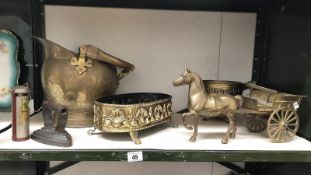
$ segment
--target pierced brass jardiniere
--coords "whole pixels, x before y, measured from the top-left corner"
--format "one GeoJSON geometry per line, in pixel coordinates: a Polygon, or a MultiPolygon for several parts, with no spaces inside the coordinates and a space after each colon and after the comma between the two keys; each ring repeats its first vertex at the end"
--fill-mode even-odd
{"type": "Polygon", "coordinates": [[[138,136],[138,131],[169,121],[171,121],[171,108],[172,104],[170,95],[159,93],[130,93],[128,94],[123,94],[107,97],[100,98],[96,100],[94,107],[94,131],[91,130],[89,134],[92,134],[96,129],[107,132],[114,132],[118,133],[129,132],[131,137],[135,144],[140,144],[141,142],[138,136]]]}

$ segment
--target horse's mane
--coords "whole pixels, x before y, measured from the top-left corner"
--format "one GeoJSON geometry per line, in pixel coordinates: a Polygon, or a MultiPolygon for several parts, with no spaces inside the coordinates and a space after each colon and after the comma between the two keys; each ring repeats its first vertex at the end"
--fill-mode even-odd
{"type": "Polygon", "coordinates": [[[197,88],[200,89],[204,88],[204,85],[202,79],[198,73],[194,72],[192,72],[194,80],[195,80],[197,88]]]}

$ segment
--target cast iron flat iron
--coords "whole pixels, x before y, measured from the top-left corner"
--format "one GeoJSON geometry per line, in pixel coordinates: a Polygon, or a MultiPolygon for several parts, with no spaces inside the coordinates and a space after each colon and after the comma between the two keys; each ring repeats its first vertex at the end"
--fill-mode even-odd
{"type": "Polygon", "coordinates": [[[71,136],[65,129],[67,123],[68,115],[68,110],[65,106],[54,104],[48,101],[44,101],[42,105],[42,113],[43,117],[44,125],[45,126],[40,129],[35,131],[31,136],[32,139],[38,142],[49,145],[64,147],[70,147],[72,144],[72,140],[71,136]],[[54,120],[55,120],[56,121],[56,125],[54,125],[54,120]],[[52,116],[54,116],[54,119],[53,118],[52,116]]]}

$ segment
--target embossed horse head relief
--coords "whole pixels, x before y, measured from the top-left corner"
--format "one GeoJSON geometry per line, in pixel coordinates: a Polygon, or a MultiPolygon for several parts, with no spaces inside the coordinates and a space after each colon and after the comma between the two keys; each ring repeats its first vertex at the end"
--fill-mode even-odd
{"type": "Polygon", "coordinates": [[[185,68],[185,72],[182,73],[181,76],[176,79],[173,83],[174,86],[189,85],[188,102],[188,108],[189,112],[183,113],[182,116],[183,123],[187,129],[192,129],[194,126],[194,132],[190,140],[192,142],[196,141],[196,138],[198,130],[198,117],[200,116],[213,117],[217,116],[224,115],[228,118],[229,124],[228,129],[226,135],[222,138],[222,143],[228,143],[229,137],[234,138],[236,133],[235,118],[235,110],[239,109],[241,96],[221,95],[212,95],[207,93],[204,86],[203,82],[200,76],[196,72],[192,72],[189,68],[185,68]],[[186,118],[189,117],[193,118],[193,122],[192,126],[186,123],[186,118]]]}

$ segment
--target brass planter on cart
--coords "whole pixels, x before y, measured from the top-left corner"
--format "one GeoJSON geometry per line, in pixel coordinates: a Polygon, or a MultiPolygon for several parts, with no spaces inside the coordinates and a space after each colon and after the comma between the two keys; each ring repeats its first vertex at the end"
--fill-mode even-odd
{"type": "MultiPolygon", "coordinates": [[[[123,94],[107,97],[100,98],[96,100],[94,107],[94,130],[96,129],[101,130],[107,132],[114,132],[118,133],[129,132],[131,137],[135,144],[140,144],[141,142],[138,137],[138,131],[166,122],[171,120],[171,108],[172,104],[170,95],[159,93],[131,93],[129,94],[123,94]]],[[[94,131],[90,130],[92,131],[88,134],[92,134],[94,131]]]]}
{"type": "Polygon", "coordinates": [[[219,80],[203,80],[203,83],[207,93],[210,94],[216,95],[217,94],[221,94],[238,95],[242,95],[243,90],[246,88],[244,84],[240,82],[235,81],[219,80]]]}

